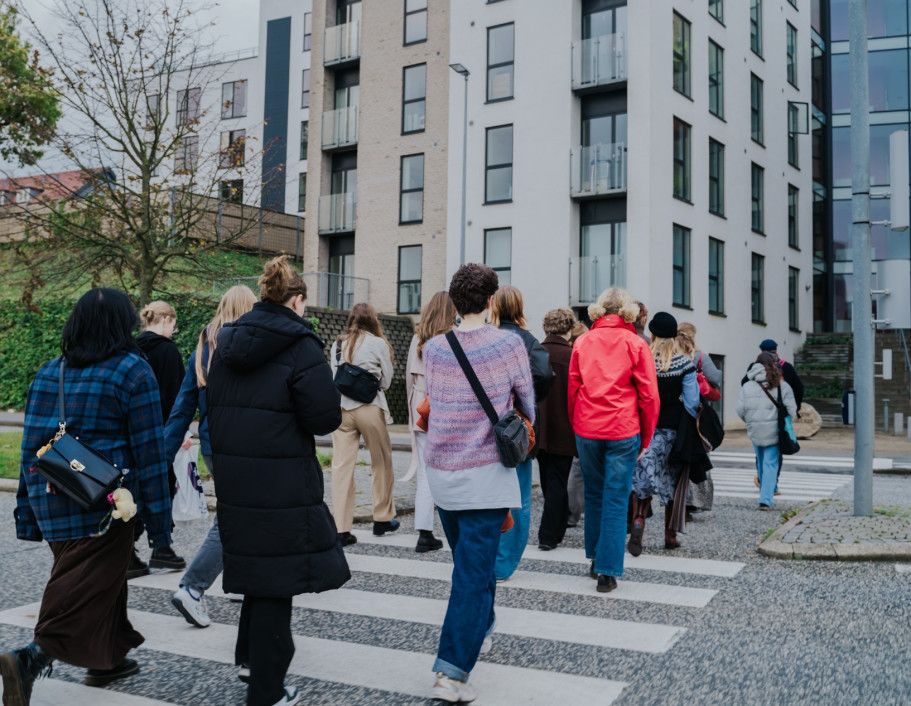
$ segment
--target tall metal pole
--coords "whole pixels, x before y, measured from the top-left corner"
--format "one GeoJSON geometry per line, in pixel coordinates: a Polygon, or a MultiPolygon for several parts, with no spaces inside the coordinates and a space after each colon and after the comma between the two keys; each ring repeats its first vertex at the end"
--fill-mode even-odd
{"type": "Polygon", "coordinates": [[[870,156],[868,63],[867,42],[867,0],[850,0],[849,10],[850,34],[851,132],[852,193],[852,223],[853,290],[852,315],[854,355],[855,420],[854,477],[854,515],[859,516],[872,516],[872,476],[874,425],[874,342],[871,291],[870,156]]]}
{"type": "Polygon", "coordinates": [[[462,176],[460,248],[460,256],[459,265],[465,264],[466,260],[466,194],[467,172],[467,153],[468,101],[468,80],[469,76],[467,72],[464,75],[464,102],[463,125],[462,176]]]}

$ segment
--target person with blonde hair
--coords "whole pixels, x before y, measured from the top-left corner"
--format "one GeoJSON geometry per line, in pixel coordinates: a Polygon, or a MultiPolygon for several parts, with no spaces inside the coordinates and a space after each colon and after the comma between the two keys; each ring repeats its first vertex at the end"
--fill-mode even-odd
{"type": "Polygon", "coordinates": [[[325,503],[323,473],[315,451],[315,435],[329,434],[342,423],[340,397],[324,354],[325,345],[305,318],[308,287],[287,261],[287,255],[267,261],[259,278],[260,300],[236,321],[225,324],[218,336],[207,379],[206,396],[212,450],[216,467],[217,515],[223,550],[223,590],[243,595],[234,657],[248,683],[247,705],[296,704],[300,698],[296,687],[283,685],[295,649],[291,631],[292,597],[304,593],[315,593],[340,588],[351,576],[331,513],[325,503]]]}
{"type": "MultiPolygon", "coordinates": [[[[633,520],[627,549],[633,557],[642,553],[642,540],[646,519],[653,495],[657,495],[665,509],[665,532],[664,545],[666,549],[677,549],[680,545],[676,532],[683,530],[683,508],[674,516],[675,491],[682,473],[687,472],[681,464],[670,460],[683,413],[695,418],[700,404],[696,370],[692,360],[683,353],[678,342],[678,330],[676,318],[666,312],[658,312],[648,324],[652,336],[651,349],[656,367],[660,406],[655,432],[643,455],[637,461],[633,476],[631,502],[633,520]]],[[[685,491],[679,501],[685,505],[685,491]]]]}
{"type": "MultiPolygon", "coordinates": [[[[183,440],[198,409],[199,415],[198,433],[201,455],[211,475],[215,473],[209,433],[206,399],[206,383],[211,362],[218,343],[218,334],[226,324],[234,321],[251,310],[257,299],[248,286],[237,285],[232,287],[222,296],[213,319],[200,332],[196,348],[190,356],[181,388],[165,426],[165,457],[173,459],[181,447],[187,450],[192,442],[183,440]]],[[[216,516],[204,541],[191,562],[172,598],[172,603],[190,624],[202,628],[211,624],[203,596],[223,569],[222,548],[216,516]]]]}
{"type": "Polygon", "coordinates": [[[417,423],[420,416],[417,409],[427,396],[423,347],[432,338],[452,330],[457,314],[448,291],[438,291],[423,308],[420,319],[410,345],[405,374],[412,444],[412,461],[406,480],[416,474],[415,516],[415,528],[419,533],[415,551],[421,553],[441,549],[444,543],[433,535],[434,519],[434,502],[427,480],[424,453],[427,434],[417,423]]]}
{"type": "MultiPolygon", "coordinates": [[[[521,291],[514,286],[507,285],[497,288],[491,303],[491,325],[517,335],[522,341],[528,356],[533,381],[535,398],[535,417],[534,430],[537,437],[539,432],[538,407],[548,395],[554,375],[551,369],[548,352],[527,328],[521,291]]],[[[537,455],[540,446],[537,442],[523,462],[515,468],[521,491],[521,507],[511,509],[515,524],[512,530],[500,536],[495,573],[497,581],[505,581],[514,573],[527,546],[531,515],[532,477],[532,461],[537,455]]]]}
{"type": "Polygon", "coordinates": [[[330,352],[330,363],[334,375],[343,362],[359,367],[378,379],[379,385],[375,398],[369,402],[363,402],[341,394],[342,422],[332,436],[333,449],[332,470],[332,510],[343,545],[355,544],[357,540],[351,532],[354,517],[355,483],[354,472],[361,436],[370,455],[371,463],[373,514],[373,535],[380,536],[399,529],[393,494],[394,474],[392,462],[391,443],[387,427],[392,421],[385,392],[391,384],[394,370],[394,357],[392,348],[385,336],[374,307],[368,303],[358,303],[353,306],[348,316],[346,333],[337,339],[330,352]]]}
{"type": "Polygon", "coordinates": [[[649,445],[659,413],[658,387],[654,360],[647,345],[636,333],[632,324],[640,309],[625,290],[613,287],[604,291],[587,311],[593,322],[591,330],[576,341],[571,355],[568,386],[568,413],[576,438],[585,490],[585,513],[584,532],[586,556],[591,560],[590,575],[597,580],[597,592],[614,591],[623,572],[626,519],[635,461],[649,445]]]}

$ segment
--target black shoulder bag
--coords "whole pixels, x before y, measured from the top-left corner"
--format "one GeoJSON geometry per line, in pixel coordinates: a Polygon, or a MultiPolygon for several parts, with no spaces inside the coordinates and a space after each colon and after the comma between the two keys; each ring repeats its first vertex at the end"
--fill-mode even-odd
{"type": "Polygon", "coordinates": [[[62,492],[86,511],[103,509],[109,494],[123,483],[123,472],[106,457],[66,432],[64,392],[64,358],[60,357],[59,373],[58,407],[59,427],[54,439],[38,452],[37,472],[58,490],[62,492]]]}
{"type": "Polygon", "coordinates": [[[508,410],[502,418],[498,418],[495,410],[474,371],[454,333],[450,331],[446,337],[471,387],[493,426],[494,435],[501,462],[506,468],[514,468],[526,459],[529,445],[529,432],[525,422],[514,409],[508,410]]]}
{"type": "Polygon", "coordinates": [[[336,358],[337,366],[333,382],[342,394],[356,401],[367,404],[372,403],[378,394],[380,382],[377,377],[364,368],[341,360],[341,340],[336,343],[336,358]]]}

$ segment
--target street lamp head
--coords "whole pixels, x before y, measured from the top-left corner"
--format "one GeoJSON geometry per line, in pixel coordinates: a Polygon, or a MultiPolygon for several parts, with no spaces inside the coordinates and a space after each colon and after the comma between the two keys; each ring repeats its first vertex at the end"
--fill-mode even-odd
{"type": "Polygon", "coordinates": [[[457,73],[461,75],[466,78],[470,75],[469,71],[465,66],[460,63],[454,63],[449,65],[451,69],[452,69],[457,73]]]}

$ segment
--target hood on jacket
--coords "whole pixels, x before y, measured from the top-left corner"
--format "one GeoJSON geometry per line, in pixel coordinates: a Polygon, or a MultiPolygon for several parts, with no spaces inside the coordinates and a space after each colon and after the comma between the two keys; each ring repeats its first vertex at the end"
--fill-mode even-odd
{"type": "Polygon", "coordinates": [[[760,363],[753,363],[747,371],[747,378],[758,383],[765,383],[767,379],[765,367],[760,363]]]}
{"type": "Polygon", "coordinates": [[[625,322],[619,315],[613,314],[609,314],[600,317],[593,322],[591,328],[592,330],[603,327],[615,328],[619,328],[627,330],[635,334],[636,332],[634,324],[625,322]]]}
{"type": "Polygon", "coordinates": [[[234,322],[225,325],[218,335],[218,345],[216,353],[229,367],[240,372],[244,372],[256,369],[277,356],[298,341],[311,335],[323,349],[325,344],[312,330],[310,324],[287,307],[269,302],[256,302],[252,310],[234,322]]]}
{"type": "Polygon", "coordinates": [[[136,337],[137,344],[144,353],[149,354],[158,347],[164,344],[173,343],[172,339],[161,335],[151,331],[144,331],[136,337]]]}

